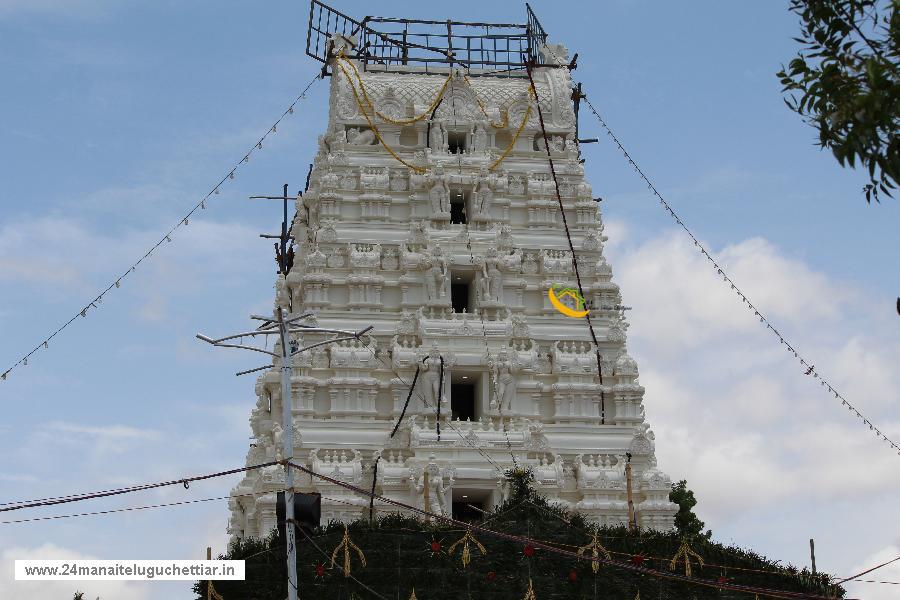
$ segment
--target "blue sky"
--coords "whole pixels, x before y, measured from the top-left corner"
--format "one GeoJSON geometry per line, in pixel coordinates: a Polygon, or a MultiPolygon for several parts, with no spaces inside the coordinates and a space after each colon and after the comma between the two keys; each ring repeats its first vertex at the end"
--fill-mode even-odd
{"type": "MultiPolygon", "coordinates": [[[[0,0],[0,371],[16,361],[132,263],[243,156],[320,68],[304,55],[306,2],[113,2],[106,0],[0,0]]],[[[774,72],[793,55],[796,20],[781,2],[659,2],[619,0],[589,3],[536,1],[532,5],[552,39],[580,54],[576,79],[666,198],[768,315],[841,391],[896,439],[900,436],[898,358],[898,201],[867,206],[861,194],[864,174],[843,169],[814,146],[815,133],[784,107],[774,72]]],[[[698,512],[718,537],[798,565],[808,563],[808,538],[816,537],[818,568],[839,574],[900,554],[900,522],[894,510],[900,486],[900,460],[816,386],[716,279],[585,110],[581,119],[582,136],[602,139],[586,149],[587,175],[603,204],[610,259],[631,313],[629,349],[640,365],[661,467],[677,479],[687,478],[699,498],[698,512]]],[[[278,206],[248,202],[247,196],[301,185],[326,117],[326,83],[322,83],[195,219],[103,302],[0,385],[0,501],[40,497],[116,486],[240,466],[247,448],[253,381],[232,376],[254,360],[201,346],[193,334],[231,332],[271,305],[273,266],[269,245],[256,236],[278,227],[278,206]]],[[[224,545],[225,503],[209,502],[188,507],[0,526],[0,597],[40,597],[39,588],[12,584],[12,558],[58,556],[190,558],[224,545]]],[[[460,2],[449,5],[381,1],[379,15],[499,21],[524,19],[520,3],[460,2]]],[[[39,516],[227,495],[230,479],[33,514],[39,516]]],[[[95,588],[105,596],[141,600],[165,588],[170,598],[190,598],[185,585],[154,583],[95,588]]],[[[858,584],[856,596],[887,599],[885,586],[858,584]]],[[[345,1],[336,7],[361,18],[371,4],[345,1]]],[[[879,576],[900,581],[900,569],[879,576]]]]}

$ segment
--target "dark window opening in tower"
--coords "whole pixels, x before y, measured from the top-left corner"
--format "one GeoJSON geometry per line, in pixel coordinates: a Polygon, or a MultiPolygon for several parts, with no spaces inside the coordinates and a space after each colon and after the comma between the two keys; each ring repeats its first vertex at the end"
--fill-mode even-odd
{"type": "Polygon", "coordinates": [[[461,154],[465,152],[467,145],[467,134],[463,132],[449,132],[447,141],[449,148],[449,152],[452,154],[461,154]]]}
{"type": "Polygon", "coordinates": [[[485,509],[484,502],[464,500],[458,501],[452,501],[452,514],[454,519],[467,522],[481,522],[485,509]]]}
{"type": "Polygon", "coordinates": [[[450,195],[450,214],[451,224],[466,224],[468,211],[467,209],[469,193],[458,189],[452,189],[450,195]]]}
{"type": "Polygon", "coordinates": [[[461,271],[451,271],[451,303],[454,313],[471,313],[474,305],[474,288],[473,273],[461,271]]]}
{"type": "Polygon", "coordinates": [[[457,381],[452,381],[450,393],[451,405],[451,418],[454,420],[466,421],[467,420],[476,421],[476,381],[475,376],[464,376],[468,379],[461,378],[457,381]]]}

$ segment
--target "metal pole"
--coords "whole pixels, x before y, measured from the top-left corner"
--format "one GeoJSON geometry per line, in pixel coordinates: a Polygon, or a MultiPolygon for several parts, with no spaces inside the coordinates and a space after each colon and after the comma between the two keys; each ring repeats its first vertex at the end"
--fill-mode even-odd
{"type": "MultiPolygon", "coordinates": [[[[279,306],[278,317],[281,345],[281,355],[282,363],[281,367],[283,447],[283,456],[286,461],[293,461],[293,429],[291,383],[291,372],[292,362],[287,329],[285,325],[283,309],[279,306]]],[[[295,528],[294,513],[294,470],[285,466],[285,503],[288,587],[288,600],[298,600],[298,595],[295,528]]]]}
{"type": "Polygon", "coordinates": [[[627,461],[625,467],[627,498],[629,530],[634,530],[637,526],[633,501],[631,455],[632,454],[626,453],[627,461]]]}
{"type": "Polygon", "coordinates": [[[809,541],[810,546],[811,562],[811,570],[813,576],[817,574],[815,558],[815,552],[814,539],[811,538],[809,541]]]}
{"type": "MultiPolygon", "coordinates": [[[[294,444],[291,385],[292,355],[295,351],[290,345],[290,329],[314,333],[326,333],[347,334],[347,336],[312,344],[296,351],[301,352],[323,345],[354,338],[359,340],[360,336],[371,330],[372,326],[353,332],[308,326],[296,323],[313,313],[287,318],[283,308],[279,305],[276,320],[257,316],[250,317],[265,323],[254,331],[215,339],[198,333],[196,337],[215,346],[248,349],[279,358],[276,352],[256,347],[224,342],[247,336],[275,335],[274,324],[278,325],[277,333],[281,343],[282,436],[285,473],[285,525],[288,583],[288,600],[298,600],[299,595],[297,569],[296,524],[294,510],[294,470],[286,465],[293,460],[294,444]]],[[[288,184],[284,184],[282,196],[252,196],[251,198],[283,200],[283,219],[279,236],[264,235],[260,237],[280,238],[280,244],[276,244],[276,255],[279,266],[279,273],[286,278],[292,265],[293,256],[289,256],[290,241],[287,203],[288,199],[288,184]]],[[[269,364],[237,373],[243,375],[270,368],[269,364]]]]}

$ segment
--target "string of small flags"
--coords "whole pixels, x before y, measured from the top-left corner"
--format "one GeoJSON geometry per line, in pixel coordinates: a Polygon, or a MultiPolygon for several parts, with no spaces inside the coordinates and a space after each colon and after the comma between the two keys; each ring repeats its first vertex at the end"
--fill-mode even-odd
{"type": "Polygon", "coordinates": [[[819,381],[821,387],[826,389],[836,399],[840,400],[843,407],[853,414],[880,439],[885,442],[900,455],[900,446],[876,426],[842,395],[818,372],[813,364],[804,358],[751,302],[748,298],[694,235],[663,197],[633,159],[598,112],[586,97],[582,98],[604,129],[606,133],[620,150],[631,166],[643,180],[662,206],[693,241],[694,245],[710,263],[720,278],[736,293],[743,303],[778,339],[780,343],[805,369],[804,373],[819,381]]]}
{"type": "Polygon", "coordinates": [[[5,381],[14,369],[28,365],[29,358],[41,349],[48,350],[50,341],[80,317],[85,318],[93,309],[97,309],[106,295],[115,289],[119,289],[126,278],[131,274],[161,246],[165,243],[171,243],[177,230],[187,227],[192,216],[199,210],[205,210],[211,197],[220,194],[222,186],[229,180],[234,180],[241,165],[249,163],[251,155],[256,151],[262,150],[264,140],[277,132],[278,125],[288,116],[293,114],[298,103],[305,99],[308,91],[321,75],[316,75],[262,136],[207,194],[196,204],[139,259],[117,277],[91,301],[79,310],[50,335],[12,365],[0,374],[0,381],[5,381]]]}

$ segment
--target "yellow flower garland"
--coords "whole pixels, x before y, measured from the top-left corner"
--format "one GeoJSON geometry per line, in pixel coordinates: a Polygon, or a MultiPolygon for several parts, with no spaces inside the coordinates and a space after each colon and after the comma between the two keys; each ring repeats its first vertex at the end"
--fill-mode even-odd
{"type": "MultiPolygon", "coordinates": [[[[374,110],[374,106],[366,94],[361,77],[358,70],[352,62],[340,54],[336,63],[346,77],[359,109],[363,115],[379,143],[399,162],[417,173],[424,174],[427,170],[423,167],[411,164],[399,156],[384,140],[381,134],[366,108],[349,72],[344,66],[343,62],[348,63],[356,73],[363,95],[375,114],[391,123],[400,124],[404,123],[392,120],[374,110]]],[[[503,162],[512,151],[530,116],[533,104],[529,102],[520,124],[510,143],[504,150],[500,157],[489,166],[487,170],[493,170],[503,162]]],[[[450,80],[449,76],[432,106],[436,106],[450,80]]],[[[536,93],[533,85],[529,87],[529,99],[533,102],[536,98],[536,93]]],[[[429,112],[426,112],[409,122],[415,122],[422,119],[429,112]]]]}
{"type": "Polygon", "coordinates": [[[437,106],[441,100],[452,78],[452,72],[444,82],[430,106],[421,114],[408,119],[395,119],[378,111],[368,94],[362,78],[356,65],[342,54],[338,56],[338,60],[345,62],[353,69],[363,97],[374,115],[389,123],[397,125],[407,125],[415,123],[429,116],[437,106]]]}
{"type": "Polygon", "coordinates": [[[414,171],[421,174],[425,174],[426,168],[414,165],[406,161],[402,158],[391,148],[386,143],[363,105],[359,95],[348,71],[339,61],[338,65],[346,76],[359,108],[377,139],[392,156],[398,161],[414,171]]]}

